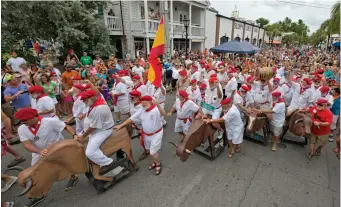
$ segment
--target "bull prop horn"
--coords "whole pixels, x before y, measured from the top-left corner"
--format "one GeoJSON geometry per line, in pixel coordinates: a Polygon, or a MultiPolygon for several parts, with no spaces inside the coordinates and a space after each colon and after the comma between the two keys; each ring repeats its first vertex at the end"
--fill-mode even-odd
{"type": "Polygon", "coordinates": [[[6,172],[9,171],[13,170],[22,171],[24,170],[24,168],[19,166],[16,166],[9,168],[5,170],[6,172]]]}
{"type": "Polygon", "coordinates": [[[33,185],[31,184],[33,184],[32,179],[30,179],[26,182],[26,186],[24,190],[18,195],[16,196],[19,197],[26,194],[31,189],[33,185]]]}
{"type": "MultiPolygon", "coordinates": [[[[185,152],[191,155],[193,155],[191,151],[187,149],[185,149],[185,152]]],[[[173,145],[177,148],[178,148],[178,145],[173,142],[168,142],[173,145]]]]}

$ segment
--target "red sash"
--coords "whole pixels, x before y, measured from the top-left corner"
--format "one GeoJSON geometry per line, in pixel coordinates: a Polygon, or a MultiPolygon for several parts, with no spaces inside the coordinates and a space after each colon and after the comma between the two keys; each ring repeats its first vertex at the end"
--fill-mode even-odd
{"type": "Polygon", "coordinates": [[[106,103],[102,97],[98,97],[97,99],[91,107],[90,107],[87,115],[89,116],[90,112],[96,107],[102,105],[106,105],[106,103]]]}
{"type": "Polygon", "coordinates": [[[43,94],[39,96],[38,95],[37,100],[38,100],[43,97],[47,96],[47,94],[43,94]]]}
{"type": "Polygon", "coordinates": [[[43,117],[39,116],[38,117],[38,122],[36,126],[34,127],[28,127],[29,131],[34,135],[36,136],[37,132],[39,129],[41,125],[41,121],[43,117]]]}
{"type": "Polygon", "coordinates": [[[285,101],[281,98],[275,103],[273,103],[273,108],[276,104],[277,103],[281,103],[285,101]]]}
{"type": "Polygon", "coordinates": [[[153,104],[145,111],[148,112],[155,108],[157,106],[153,104]]]}
{"type": "Polygon", "coordinates": [[[188,121],[192,122],[192,118],[188,117],[184,118],[179,118],[177,119],[182,120],[186,125],[187,121],[188,121]]]}
{"type": "Polygon", "coordinates": [[[305,88],[300,87],[300,94],[302,94],[310,87],[305,88]]]}
{"type": "MultiPolygon", "coordinates": [[[[142,130],[144,129],[142,129],[140,141],[140,146],[144,147],[144,137],[145,135],[150,136],[151,136],[161,131],[162,130],[162,126],[160,129],[153,133],[149,134],[146,133],[142,130]]],[[[148,112],[155,108],[157,106],[153,104],[153,105],[146,110],[146,112],[148,112]]]]}
{"type": "Polygon", "coordinates": [[[134,86],[132,90],[136,90],[143,84],[140,82],[139,81],[138,85],[134,86]]]}
{"type": "Polygon", "coordinates": [[[188,98],[185,98],[187,99],[182,102],[180,102],[180,108],[182,108],[184,104],[184,103],[188,101],[188,98]]]}

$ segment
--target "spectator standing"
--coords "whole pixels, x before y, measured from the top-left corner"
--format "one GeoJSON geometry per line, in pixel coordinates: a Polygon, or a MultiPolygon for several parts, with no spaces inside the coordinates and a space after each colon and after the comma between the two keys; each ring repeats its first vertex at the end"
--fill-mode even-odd
{"type": "Polygon", "coordinates": [[[7,102],[11,102],[13,107],[17,110],[26,107],[30,107],[30,99],[27,85],[23,84],[21,84],[21,78],[22,78],[20,74],[13,74],[15,75],[11,75],[8,79],[8,85],[5,90],[4,93],[4,98],[7,102]]]}
{"type": "Polygon", "coordinates": [[[138,76],[143,77],[143,74],[145,70],[144,69],[141,65],[140,67],[140,61],[138,60],[135,61],[135,65],[132,69],[132,72],[135,74],[140,75],[138,76]]]}
{"type": "Polygon", "coordinates": [[[8,59],[7,63],[6,64],[6,65],[8,69],[13,71],[15,72],[17,72],[15,71],[20,72],[20,67],[21,65],[26,63],[25,59],[20,57],[17,57],[17,56],[16,52],[12,52],[12,57],[8,59]]]}
{"type": "Polygon", "coordinates": [[[81,57],[80,61],[83,66],[87,65],[91,65],[93,60],[92,59],[91,57],[87,55],[87,52],[83,52],[83,56],[81,57]]]}
{"type": "Polygon", "coordinates": [[[65,70],[62,75],[62,84],[64,84],[68,86],[70,90],[71,87],[72,89],[73,84],[72,79],[77,76],[78,76],[78,72],[74,70],[72,70],[72,65],[69,65],[69,64],[65,66],[65,70]]]}
{"type": "Polygon", "coordinates": [[[22,76],[22,80],[25,84],[32,85],[30,74],[30,72],[31,72],[26,63],[25,63],[21,65],[21,69],[20,72],[22,76]]]}
{"type": "Polygon", "coordinates": [[[339,135],[340,133],[340,122],[339,124],[340,116],[340,88],[336,88],[332,89],[332,95],[334,99],[332,107],[330,109],[333,115],[333,122],[331,126],[331,132],[329,136],[329,141],[332,142],[334,141],[334,135],[338,133],[339,135]]]}
{"type": "Polygon", "coordinates": [[[53,71],[58,77],[59,78],[61,78],[61,74],[60,70],[54,67],[53,63],[49,63],[47,66],[47,68],[50,72],[50,75],[53,71]]]}
{"type": "Polygon", "coordinates": [[[46,75],[48,74],[45,74],[41,75],[41,80],[38,84],[44,88],[44,93],[46,93],[53,101],[55,105],[58,103],[55,92],[56,92],[56,86],[55,82],[51,82],[50,76],[46,75]]]}

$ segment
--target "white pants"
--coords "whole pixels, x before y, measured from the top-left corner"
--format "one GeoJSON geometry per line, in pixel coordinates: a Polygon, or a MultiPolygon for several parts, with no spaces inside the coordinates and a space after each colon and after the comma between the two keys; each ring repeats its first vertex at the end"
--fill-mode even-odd
{"type": "Polygon", "coordinates": [[[99,131],[95,131],[90,135],[89,136],[89,141],[86,150],[86,155],[88,158],[89,159],[100,166],[100,167],[108,165],[113,162],[113,158],[109,158],[105,155],[103,153],[100,149],[100,147],[105,140],[112,134],[112,129],[108,129],[110,130],[99,131]]]}
{"type": "Polygon", "coordinates": [[[76,126],[76,134],[79,135],[83,133],[84,127],[84,119],[80,120],[79,118],[75,118],[76,126]]]}
{"type": "Polygon", "coordinates": [[[220,108],[216,108],[214,111],[210,111],[204,108],[202,109],[204,114],[207,115],[212,115],[212,119],[216,119],[220,118],[220,116],[222,111],[222,107],[218,107],[220,108]]]}
{"type": "Polygon", "coordinates": [[[184,121],[177,118],[175,122],[175,131],[176,133],[183,132],[185,134],[187,134],[189,128],[191,124],[191,121],[189,120],[188,119],[186,123],[184,123],[184,121]]]}
{"type": "Polygon", "coordinates": [[[144,136],[144,144],[146,149],[149,150],[150,150],[150,154],[152,155],[158,152],[161,147],[163,134],[163,128],[161,131],[156,134],[155,134],[151,136],[144,136]]]}
{"type": "Polygon", "coordinates": [[[339,115],[333,115],[333,122],[331,126],[331,130],[335,130],[337,126],[337,122],[339,117],[339,115]]]}
{"type": "MultiPolygon", "coordinates": [[[[163,116],[161,117],[162,119],[162,125],[164,125],[168,122],[165,121],[163,116]]],[[[160,106],[163,110],[165,106],[165,104],[163,103],[161,103],[160,106]]]]}
{"type": "Polygon", "coordinates": [[[114,106],[114,112],[119,112],[123,115],[128,114],[130,110],[129,105],[130,107],[128,99],[122,99],[124,100],[119,100],[118,99],[117,104],[118,105],[114,106]]]}

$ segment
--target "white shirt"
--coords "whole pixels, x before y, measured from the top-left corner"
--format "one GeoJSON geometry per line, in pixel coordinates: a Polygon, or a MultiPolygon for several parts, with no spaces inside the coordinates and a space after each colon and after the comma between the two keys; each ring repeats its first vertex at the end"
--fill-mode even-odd
{"type": "Polygon", "coordinates": [[[25,59],[21,58],[22,57],[18,57],[14,58],[12,57],[10,58],[9,58],[6,64],[6,65],[11,66],[12,69],[16,72],[20,72],[21,69],[20,68],[21,65],[26,63],[25,59]]]}
{"type": "Polygon", "coordinates": [[[142,128],[145,133],[150,134],[151,134],[162,128],[162,123],[163,119],[157,107],[158,106],[154,106],[156,107],[149,111],[148,112],[142,108],[138,110],[135,114],[134,114],[129,118],[135,123],[142,123],[142,128]]]}
{"type": "Polygon", "coordinates": [[[183,104],[182,108],[181,105],[180,99],[176,99],[175,103],[174,103],[173,107],[176,108],[177,112],[177,118],[180,119],[189,118],[193,118],[194,113],[195,113],[199,110],[199,106],[194,102],[192,100],[188,100],[184,103],[183,104]]]}
{"type": "Polygon", "coordinates": [[[147,91],[146,95],[153,96],[155,92],[155,86],[151,83],[149,81],[146,83],[147,91]]]}
{"type": "Polygon", "coordinates": [[[130,114],[132,115],[136,113],[136,112],[142,108],[142,107],[141,103],[140,103],[136,105],[132,103],[130,103],[130,114]]]}
{"type": "Polygon", "coordinates": [[[180,68],[178,71],[175,67],[172,67],[172,72],[173,70],[172,74],[172,78],[177,80],[179,77],[179,72],[180,68]]]}
{"type": "Polygon", "coordinates": [[[217,73],[217,78],[219,82],[222,86],[223,87],[225,88],[226,84],[222,83],[224,81],[228,81],[229,80],[228,76],[226,72],[222,73],[218,72],[220,73],[217,73]]]}
{"type": "Polygon", "coordinates": [[[236,77],[237,83],[243,84],[244,82],[245,84],[245,79],[241,72],[235,74],[235,79],[236,77]]]}
{"type": "Polygon", "coordinates": [[[160,104],[164,103],[166,99],[166,96],[162,94],[162,92],[161,88],[162,86],[158,88],[157,88],[154,93],[153,97],[157,100],[158,100],[160,104]]]}
{"type": "Polygon", "coordinates": [[[314,95],[310,87],[305,90],[301,95],[300,92],[300,88],[301,88],[300,84],[293,82],[292,83],[293,95],[292,100],[290,104],[299,108],[305,108],[309,106],[309,104],[314,102],[314,95]]]}
{"type": "Polygon", "coordinates": [[[191,75],[190,81],[191,80],[193,80],[194,79],[198,81],[199,83],[201,80],[201,72],[199,72],[198,70],[196,71],[192,74],[191,75]]]}
{"type": "Polygon", "coordinates": [[[115,85],[114,86],[112,90],[112,94],[118,94],[123,93],[123,95],[118,96],[117,99],[119,101],[124,100],[128,100],[128,92],[127,85],[121,82],[120,82],[115,85]]]}
{"type": "MultiPolygon", "coordinates": [[[[26,125],[21,125],[18,129],[18,133],[21,142],[25,141],[30,140],[32,144],[41,149],[47,148],[50,145],[60,140],[64,139],[62,134],[61,133],[65,127],[65,123],[62,121],[58,119],[52,118],[44,118],[41,120],[41,124],[35,136],[26,125]]],[[[31,165],[33,165],[39,160],[40,156],[40,154],[36,153],[32,153],[32,158],[31,165]]]]}
{"type": "Polygon", "coordinates": [[[251,104],[255,102],[254,101],[252,95],[250,93],[246,93],[246,94],[243,98],[238,92],[236,93],[235,93],[233,98],[233,102],[236,106],[236,104],[241,104],[245,107],[247,107],[251,104]]]}
{"type": "Polygon", "coordinates": [[[260,82],[254,82],[254,84],[252,84],[253,94],[254,98],[254,102],[259,103],[257,104],[262,104],[268,102],[270,102],[271,95],[269,91],[269,89],[267,85],[263,86],[262,85],[260,82]]]}
{"type": "Polygon", "coordinates": [[[141,97],[147,94],[147,89],[146,85],[141,84],[138,88],[134,89],[133,87],[133,90],[136,90],[140,92],[141,93],[141,97]]]}
{"type": "Polygon", "coordinates": [[[292,100],[292,96],[293,92],[292,88],[288,83],[284,83],[281,87],[282,88],[283,96],[284,99],[287,104],[290,104],[291,100],[292,100]]]}
{"type": "Polygon", "coordinates": [[[285,119],[285,113],[286,107],[284,102],[279,102],[281,103],[276,103],[272,110],[274,113],[272,114],[273,118],[270,122],[273,126],[280,127],[282,127],[284,123],[285,119]]]}
{"type": "Polygon", "coordinates": [[[237,139],[240,135],[241,137],[241,133],[243,133],[243,127],[244,125],[241,118],[240,112],[236,106],[235,105],[231,105],[233,106],[228,110],[228,112],[224,114],[222,118],[224,119],[227,132],[229,136],[233,136],[234,137],[229,137],[229,139],[237,139]]]}
{"type": "MultiPolygon", "coordinates": [[[[213,90],[212,91],[209,87],[209,85],[206,90],[204,99],[205,103],[209,104],[215,107],[215,108],[219,108],[221,105],[220,103],[223,97],[221,98],[219,100],[217,92],[218,89],[216,88],[213,90]]],[[[222,90],[220,88],[220,90],[222,94],[222,90]]],[[[223,96],[223,94],[221,95],[223,96]]]]}
{"type": "Polygon", "coordinates": [[[202,99],[200,90],[198,86],[197,85],[196,89],[192,90],[192,86],[190,86],[186,89],[187,95],[188,93],[188,98],[194,102],[198,104],[200,104],[200,103],[202,99]]]}
{"type": "Polygon", "coordinates": [[[36,108],[38,112],[39,113],[44,111],[53,109],[53,112],[52,112],[48,114],[41,114],[42,117],[54,117],[55,115],[55,105],[53,101],[53,99],[48,96],[45,96],[38,99],[36,104],[36,108]]]}
{"type": "Polygon", "coordinates": [[[72,108],[73,116],[73,117],[77,118],[80,115],[82,115],[86,113],[88,109],[87,110],[87,106],[81,99],[81,97],[77,97],[74,103],[72,108]]]}
{"type": "Polygon", "coordinates": [[[128,92],[130,92],[133,87],[133,83],[132,79],[128,76],[123,76],[122,79],[124,79],[125,83],[124,83],[127,87],[128,92]]]}
{"type": "Polygon", "coordinates": [[[315,102],[317,99],[318,94],[319,96],[320,89],[321,87],[316,88],[313,83],[311,86],[312,93],[313,92],[315,102]]]}
{"type": "Polygon", "coordinates": [[[283,97],[284,93],[282,87],[278,85],[279,86],[274,87],[273,85],[273,89],[272,93],[275,92],[280,92],[281,93],[281,97],[283,97]]]}
{"type": "Polygon", "coordinates": [[[227,98],[231,97],[232,96],[232,92],[233,90],[237,90],[237,87],[238,85],[235,77],[232,77],[227,83],[225,87],[225,94],[227,98]]]}
{"type": "Polygon", "coordinates": [[[316,97],[315,102],[319,99],[322,98],[326,100],[328,100],[328,102],[330,105],[331,106],[333,105],[334,101],[334,99],[332,95],[328,94],[324,97],[322,97],[320,89],[318,92],[317,90],[317,93],[315,97],[315,99],[316,97]]]}
{"type": "Polygon", "coordinates": [[[90,112],[90,114],[88,110],[86,118],[84,120],[84,131],[91,127],[92,128],[96,128],[96,129],[93,133],[97,132],[98,131],[102,131],[107,130],[113,127],[114,126],[114,122],[112,114],[110,109],[108,105],[104,104],[106,105],[100,105],[93,108],[90,112]]]}
{"type": "Polygon", "coordinates": [[[136,73],[141,77],[143,77],[143,73],[145,72],[144,68],[140,66],[138,67],[134,66],[132,69],[133,74],[134,73],[136,73]]]}

